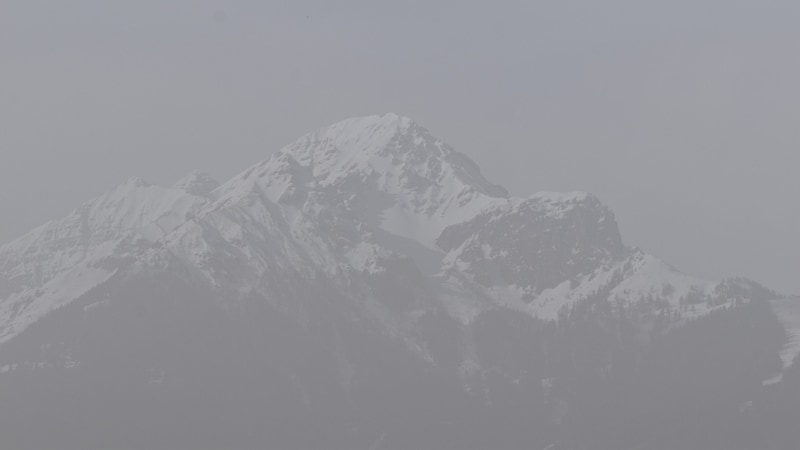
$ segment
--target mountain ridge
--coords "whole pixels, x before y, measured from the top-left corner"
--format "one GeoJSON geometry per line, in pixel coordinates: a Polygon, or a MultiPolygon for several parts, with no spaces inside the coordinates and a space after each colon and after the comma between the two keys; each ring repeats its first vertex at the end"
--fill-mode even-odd
{"type": "MultiPolygon", "coordinates": [[[[271,267],[295,266],[301,271],[340,272],[342,268],[381,271],[381,261],[405,256],[441,279],[457,270],[464,297],[488,296],[496,302],[554,320],[559,309],[574,302],[589,289],[564,288],[590,276],[610,277],[609,270],[619,273],[637,251],[624,246],[612,211],[589,192],[536,193],[526,198],[511,198],[505,189],[486,180],[475,163],[431,135],[428,130],[408,118],[392,114],[349,119],[311,132],[222,184],[195,170],[169,189],[153,185],[135,177],[77,209],[66,218],[53,221],[0,248],[2,310],[4,340],[25,326],[10,324],[9,316],[31,309],[26,324],[47,310],[46,301],[36,296],[51,281],[81,267],[93,271],[102,261],[138,258],[160,245],[199,269],[212,284],[230,284],[213,273],[223,255],[238,258],[240,270],[260,277],[271,267]],[[230,248],[214,250],[211,237],[230,248]],[[139,240],[140,249],[122,244],[125,240],[139,240]],[[495,236],[505,226],[512,240],[495,236]],[[499,252],[493,256],[485,251],[493,246],[499,252]],[[535,258],[530,255],[548,250],[549,254],[535,258]],[[578,243],[589,245],[582,254],[578,243]]],[[[629,303],[653,290],[653,283],[673,283],[678,287],[668,301],[679,310],[681,298],[695,292],[710,296],[714,283],[686,277],[664,265],[649,275],[662,277],[626,287],[629,303]]],[[[664,264],[651,257],[650,266],[664,264]]],[[[103,280],[102,271],[92,273],[103,280]]],[[[70,300],[49,301],[56,305],[70,300]]]]}

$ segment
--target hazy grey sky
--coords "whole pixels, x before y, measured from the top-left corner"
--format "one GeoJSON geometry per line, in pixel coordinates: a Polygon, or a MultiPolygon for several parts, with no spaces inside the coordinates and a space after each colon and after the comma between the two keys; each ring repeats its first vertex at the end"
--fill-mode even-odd
{"type": "Polygon", "coordinates": [[[658,255],[685,271],[711,277],[744,274],[780,289],[800,293],[800,201],[800,26],[800,1],[569,1],[290,1],[138,0],[129,2],[4,0],[0,5],[0,242],[6,242],[134,175],[168,185],[193,168],[207,170],[222,181],[311,129],[351,116],[393,111],[411,117],[477,161],[487,176],[520,196],[541,190],[586,190],[596,193],[615,210],[626,241],[658,255]]]}

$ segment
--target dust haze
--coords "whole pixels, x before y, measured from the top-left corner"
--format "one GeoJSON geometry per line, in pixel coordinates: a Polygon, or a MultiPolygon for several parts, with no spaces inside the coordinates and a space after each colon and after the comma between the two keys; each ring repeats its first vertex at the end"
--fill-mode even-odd
{"type": "Polygon", "coordinates": [[[136,2],[4,0],[0,5],[0,359],[0,449],[188,448],[543,449],[548,450],[797,449],[800,414],[800,311],[799,294],[800,90],[800,3],[789,1],[442,1],[438,2],[145,0],[136,2]]]}

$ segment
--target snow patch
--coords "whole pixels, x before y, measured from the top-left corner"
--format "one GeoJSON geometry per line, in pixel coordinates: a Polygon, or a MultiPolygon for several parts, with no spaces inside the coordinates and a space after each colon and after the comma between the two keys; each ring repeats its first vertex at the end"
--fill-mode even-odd
{"type": "MultiPolygon", "coordinates": [[[[792,366],[793,362],[800,354],[800,299],[796,298],[787,298],[789,299],[772,300],[771,304],[778,318],[783,325],[787,335],[787,339],[780,353],[784,371],[792,366]]],[[[774,377],[765,381],[765,385],[773,384],[782,380],[783,375],[783,371],[774,377]]]]}

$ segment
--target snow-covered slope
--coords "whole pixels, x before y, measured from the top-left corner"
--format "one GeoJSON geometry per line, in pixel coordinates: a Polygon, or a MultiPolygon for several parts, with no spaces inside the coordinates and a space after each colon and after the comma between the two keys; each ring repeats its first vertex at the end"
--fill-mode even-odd
{"type": "MultiPolygon", "coordinates": [[[[795,360],[800,353],[800,298],[785,298],[771,301],[772,306],[783,325],[786,332],[787,339],[780,354],[784,370],[792,366],[795,360]]],[[[765,382],[765,384],[772,384],[781,381],[783,375],[783,371],[765,382]]]]}
{"type": "MultiPolygon", "coordinates": [[[[8,339],[45,314],[77,297],[111,277],[122,264],[138,256],[142,251],[178,227],[210,201],[207,197],[191,194],[182,188],[167,188],[151,185],[140,179],[131,179],[108,193],[86,203],[64,218],[50,222],[0,248],[0,342],[8,339]]],[[[187,179],[197,178],[196,174],[187,179]]]]}
{"type": "Polygon", "coordinates": [[[796,298],[773,300],[773,305],[779,317],[784,324],[786,330],[789,338],[781,355],[785,367],[789,367],[800,353],[800,299],[796,298]]]}
{"type": "Polygon", "coordinates": [[[118,273],[180,264],[232,298],[258,293],[284,309],[296,309],[289,292],[302,280],[326,279],[390,329],[397,330],[405,316],[424,306],[422,300],[444,305],[450,314],[466,324],[479,312],[502,305],[549,320],[582,301],[600,296],[609,301],[626,304],[647,302],[685,317],[698,316],[735,300],[719,284],[686,276],[656,258],[624,245],[612,212],[590,193],[541,193],[525,198],[510,198],[506,190],[485,180],[476,164],[406,117],[390,114],[345,120],[307,135],[219,186],[207,175],[195,172],[168,189],[133,180],[80,207],[64,219],[51,222],[0,248],[0,341],[8,340],[32,323],[118,273]],[[387,286],[410,281],[432,287],[435,298],[386,304],[387,286]]]}

